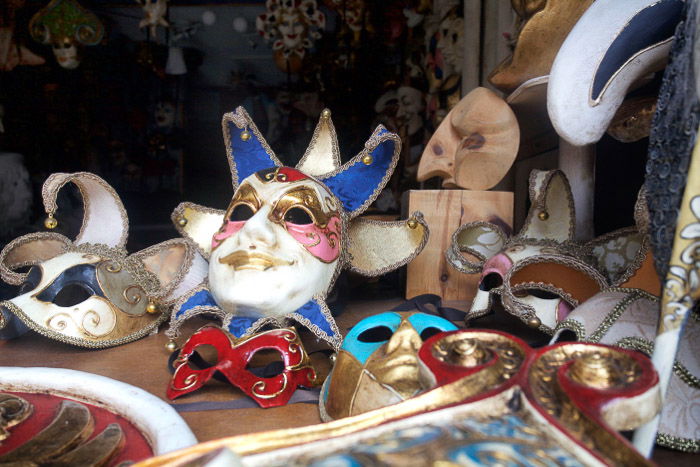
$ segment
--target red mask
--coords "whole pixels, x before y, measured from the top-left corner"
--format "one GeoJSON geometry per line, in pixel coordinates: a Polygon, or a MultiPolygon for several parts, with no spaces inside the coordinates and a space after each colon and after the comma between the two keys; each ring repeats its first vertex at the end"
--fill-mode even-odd
{"type": "Polygon", "coordinates": [[[194,333],[184,345],[175,364],[175,371],[167,391],[168,398],[172,400],[180,396],[194,391],[203,386],[218,371],[224,375],[228,381],[253,399],[263,408],[286,405],[297,386],[313,386],[316,380],[316,375],[308,356],[294,328],[276,329],[259,333],[245,338],[237,339],[222,329],[208,324],[194,333]],[[275,349],[281,354],[284,365],[284,372],[268,378],[259,377],[245,368],[256,353],[264,349],[275,349]],[[188,363],[195,350],[202,345],[212,345],[217,351],[218,361],[210,367],[203,369],[193,369],[188,363]]]}

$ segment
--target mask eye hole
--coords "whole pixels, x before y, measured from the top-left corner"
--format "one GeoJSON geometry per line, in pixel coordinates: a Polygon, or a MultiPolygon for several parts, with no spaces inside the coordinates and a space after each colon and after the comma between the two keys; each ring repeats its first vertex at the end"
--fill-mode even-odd
{"type": "Polygon", "coordinates": [[[215,365],[218,361],[218,353],[216,347],[209,344],[201,344],[196,346],[192,354],[188,360],[188,366],[194,370],[199,370],[208,368],[215,365]]]}
{"type": "Polygon", "coordinates": [[[249,205],[241,203],[235,206],[231,212],[229,216],[228,220],[233,222],[240,221],[245,221],[251,218],[254,214],[252,209],[249,205]]]}
{"type": "Polygon", "coordinates": [[[374,343],[387,341],[393,336],[394,332],[392,329],[386,326],[377,326],[366,330],[360,333],[357,338],[361,342],[370,343],[374,343]]]}
{"type": "Polygon", "coordinates": [[[489,291],[493,289],[502,285],[503,281],[500,275],[495,273],[490,273],[484,277],[482,281],[479,286],[479,289],[486,291],[489,291]]]}
{"type": "Polygon", "coordinates": [[[421,340],[425,341],[431,337],[441,332],[442,332],[442,330],[436,327],[431,326],[426,328],[420,333],[421,340]]]}
{"type": "Polygon", "coordinates": [[[270,378],[280,374],[285,370],[284,357],[277,349],[260,349],[251,358],[246,366],[246,369],[255,375],[262,378],[270,378]]]}
{"type": "Polygon", "coordinates": [[[299,225],[308,225],[313,223],[313,220],[307,211],[299,207],[293,207],[286,211],[284,218],[284,221],[299,225]]]}
{"type": "Polygon", "coordinates": [[[528,296],[533,296],[537,298],[548,300],[552,300],[561,298],[557,294],[543,290],[537,289],[525,289],[521,290],[517,290],[513,292],[514,296],[521,298],[528,296]]]}
{"type": "Polygon", "coordinates": [[[56,295],[52,301],[56,305],[62,307],[68,307],[77,305],[83,302],[93,296],[93,292],[83,285],[73,283],[75,284],[69,284],[63,287],[56,295]]]}

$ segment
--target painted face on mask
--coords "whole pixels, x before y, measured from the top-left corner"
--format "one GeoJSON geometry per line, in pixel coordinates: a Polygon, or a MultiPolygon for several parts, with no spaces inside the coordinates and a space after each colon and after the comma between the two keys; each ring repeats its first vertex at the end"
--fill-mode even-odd
{"type": "Polygon", "coordinates": [[[222,227],[213,237],[209,273],[210,288],[216,300],[225,310],[245,315],[280,316],[300,308],[315,295],[327,290],[333,278],[340,254],[342,227],[343,223],[337,199],[319,182],[295,169],[284,167],[257,172],[245,179],[236,192],[226,212],[222,227]]]}
{"type": "Polygon", "coordinates": [[[63,68],[68,69],[75,69],[80,65],[81,61],[79,50],[76,44],[67,39],[60,43],[53,44],[52,49],[58,64],[63,68]]]}
{"type": "Polygon", "coordinates": [[[402,401],[415,395],[425,388],[419,378],[418,351],[425,340],[440,332],[458,329],[452,323],[443,318],[423,313],[412,313],[386,312],[364,319],[352,328],[346,337],[337,357],[335,366],[322,391],[322,418],[329,420],[355,415],[402,401]]]}

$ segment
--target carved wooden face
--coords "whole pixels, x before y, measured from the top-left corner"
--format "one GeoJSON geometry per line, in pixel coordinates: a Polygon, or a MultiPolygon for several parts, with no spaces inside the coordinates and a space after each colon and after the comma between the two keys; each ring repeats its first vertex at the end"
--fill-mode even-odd
{"type": "Polygon", "coordinates": [[[212,240],[212,251],[209,268],[209,279],[211,291],[218,304],[227,311],[241,315],[280,316],[296,310],[317,295],[325,293],[330,285],[337,267],[341,251],[342,225],[340,203],[320,182],[294,169],[283,167],[259,172],[248,177],[241,183],[227,210],[222,227],[212,240]]]}

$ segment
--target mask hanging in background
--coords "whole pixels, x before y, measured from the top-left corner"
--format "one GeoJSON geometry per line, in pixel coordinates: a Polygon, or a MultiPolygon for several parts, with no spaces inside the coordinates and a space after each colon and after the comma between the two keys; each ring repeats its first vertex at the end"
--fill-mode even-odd
{"type": "Polygon", "coordinates": [[[84,8],[74,0],[52,0],[48,5],[36,13],[31,19],[29,25],[29,30],[33,39],[38,42],[51,45],[58,64],[62,67],[68,69],[76,69],[82,60],[81,51],[82,46],[91,45],[97,45],[102,39],[104,35],[104,27],[97,16],[84,8]]]}
{"type": "Polygon", "coordinates": [[[313,47],[313,42],[322,36],[319,31],[325,29],[325,15],[318,8],[316,0],[267,0],[266,5],[267,12],[257,17],[256,24],[258,32],[263,38],[272,43],[275,63],[282,71],[290,73],[297,73],[300,69],[307,50],[313,47]]]}
{"type": "Polygon", "coordinates": [[[149,33],[152,38],[155,38],[157,34],[157,27],[160,26],[167,28],[171,26],[165,18],[167,11],[167,0],[135,0],[141,5],[144,12],[144,17],[139,24],[139,29],[149,27],[149,33]]]}

